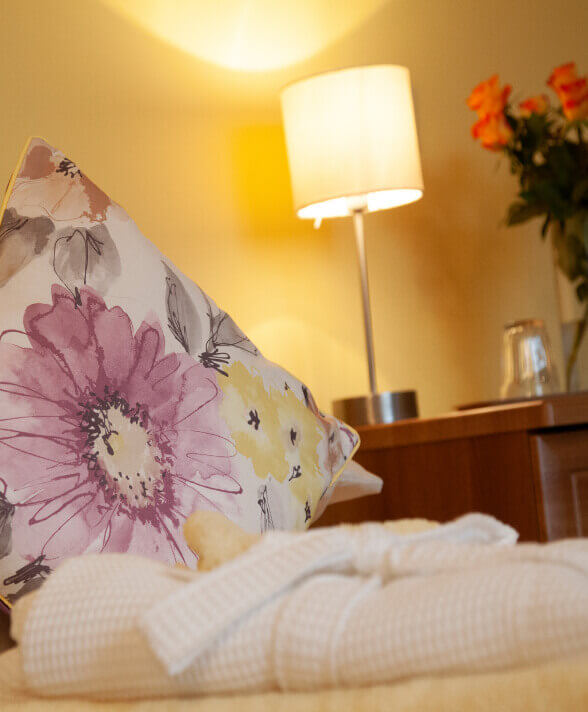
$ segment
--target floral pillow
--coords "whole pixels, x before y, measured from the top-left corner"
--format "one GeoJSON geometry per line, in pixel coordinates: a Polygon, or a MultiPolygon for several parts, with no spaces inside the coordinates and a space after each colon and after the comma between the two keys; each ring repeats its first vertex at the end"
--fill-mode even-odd
{"type": "Polygon", "coordinates": [[[184,520],[196,509],[219,510],[247,531],[308,527],[333,483],[359,444],[357,434],[339,421],[320,413],[308,389],[285,370],[266,360],[230,317],[144,238],[128,215],[62,154],[37,137],[28,142],[4,198],[0,218],[0,592],[8,602],[39,585],[63,558],[87,552],[131,552],[170,562],[195,563],[181,533],[184,520]]]}

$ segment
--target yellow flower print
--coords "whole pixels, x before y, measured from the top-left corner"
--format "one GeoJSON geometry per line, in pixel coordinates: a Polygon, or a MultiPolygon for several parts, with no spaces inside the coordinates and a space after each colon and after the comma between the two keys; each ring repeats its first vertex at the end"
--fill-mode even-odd
{"type": "Polygon", "coordinates": [[[313,512],[326,483],[319,465],[320,448],[326,448],[326,433],[313,413],[285,383],[283,389],[267,387],[257,371],[250,371],[239,361],[226,368],[229,377],[218,375],[218,383],[224,395],[220,408],[221,414],[231,431],[232,437],[239,452],[251,460],[256,476],[264,480],[270,475],[279,482],[288,481],[293,494],[304,506],[309,499],[313,512]]]}

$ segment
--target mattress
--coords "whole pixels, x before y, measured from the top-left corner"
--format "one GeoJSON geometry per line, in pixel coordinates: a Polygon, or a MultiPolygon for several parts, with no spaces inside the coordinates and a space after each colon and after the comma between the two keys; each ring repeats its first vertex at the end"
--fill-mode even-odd
{"type": "Polygon", "coordinates": [[[421,678],[393,684],[355,689],[338,689],[309,693],[270,693],[242,696],[210,697],[186,699],[171,698],[134,702],[102,703],[71,699],[57,699],[45,700],[28,695],[22,686],[17,649],[0,654],[0,709],[4,712],[186,712],[224,712],[238,710],[244,712],[348,712],[354,710],[384,712],[448,712],[458,710],[478,712],[585,712],[588,708],[588,656],[545,665],[493,673],[435,678],[421,678]]]}

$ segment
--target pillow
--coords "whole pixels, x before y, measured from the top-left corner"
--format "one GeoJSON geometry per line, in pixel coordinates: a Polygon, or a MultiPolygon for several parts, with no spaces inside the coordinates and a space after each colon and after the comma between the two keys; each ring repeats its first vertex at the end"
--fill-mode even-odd
{"type": "Polygon", "coordinates": [[[173,563],[195,564],[196,558],[182,538],[182,524],[194,510],[217,510],[248,532],[306,528],[360,442],[354,430],[319,411],[308,388],[281,367],[266,360],[230,317],[144,238],[132,220],[68,158],[37,137],[28,141],[6,193],[0,213],[0,592],[9,601],[37,587],[63,558],[86,552],[131,552],[173,563]]]}
{"type": "Polygon", "coordinates": [[[343,470],[333,486],[329,488],[321,500],[313,518],[314,521],[320,518],[329,505],[347,501],[366,496],[379,494],[383,486],[383,482],[382,478],[368,471],[361,465],[353,460],[351,460],[345,465],[343,470]]]}
{"type": "Polygon", "coordinates": [[[357,462],[353,460],[349,460],[345,465],[340,475],[337,479],[333,487],[330,487],[328,492],[329,500],[331,504],[347,501],[365,496],[378,494],[382,491],[383,485],[383,479],[379,476],[370,472],[357,462]]]}

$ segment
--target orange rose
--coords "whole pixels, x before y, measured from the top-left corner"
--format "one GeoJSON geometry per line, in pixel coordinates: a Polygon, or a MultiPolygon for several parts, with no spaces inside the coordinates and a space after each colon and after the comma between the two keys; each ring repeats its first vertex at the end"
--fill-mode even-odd
{"type": "Polygon", "coordinates": [[[521,116],[528,117],[532,114],[544,114],[547,110],[549,106],[549,99],[545,94],[534,96],[529,98],[519,104],[521,116]]]}
{"type": "Polygon", "coordinates": [[[493,115],[488,115],[478,121],[472,128],[472,136],[476,139],[480,139],[483,147],[489,150],[498,151],[501,147],[506,145],[512,136],[513,132],[503,113],[493,115]]]}
{"type": "Polygon", "coordinates": [[[505,108],[511,89],[510,84],[501,89],[498,83],[498,75],[495,74],[489,79],[481,83],[475,87],[467,101],[469,108],[477,112],[480,118],[501,113],[505,108]]]}
{"type": "Polygon", "coordinates": [[[561,103],[566,118],[571,121],[581,119],[588,117],[588,81],[586,77],[578,77],[575,63],[571,62],[554,69],[547,83],[551,87],[555,90],[561,103]]]}
{"type": "Polygon", "coordinates": [[[563,84],[568,84],[577,79],[577,71],[575,62],[570,62],[555,68],[552,73],[547,82],[548,85],[558,93],[559,93],[559,87],[563,84]]]}
{"type": "Polygon", "coordinates": [[[568,84],[561,84],[559,94],[565,116],[571,121],[586,118],[588,115],[588,80],[584,77],[568,84]]]}

